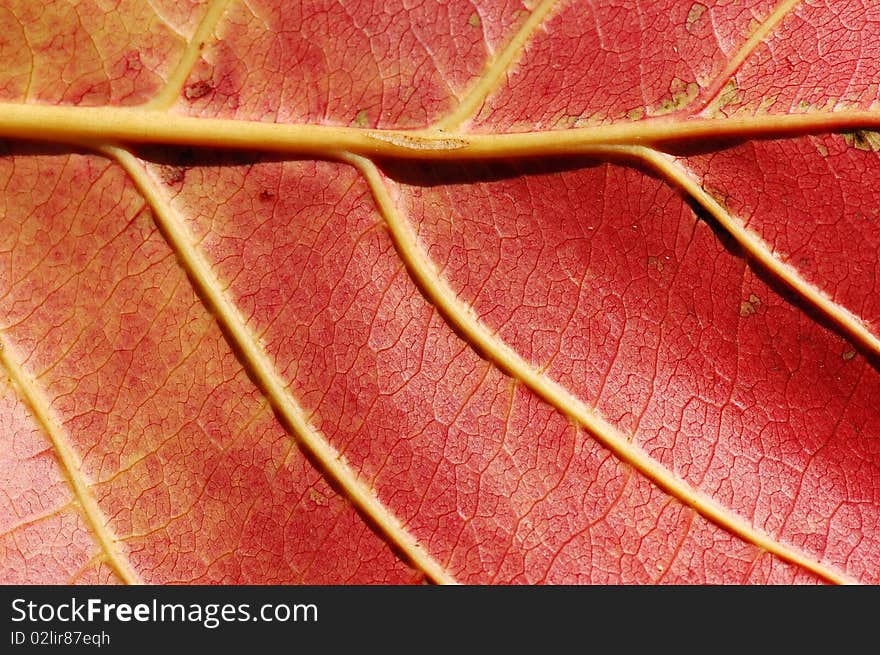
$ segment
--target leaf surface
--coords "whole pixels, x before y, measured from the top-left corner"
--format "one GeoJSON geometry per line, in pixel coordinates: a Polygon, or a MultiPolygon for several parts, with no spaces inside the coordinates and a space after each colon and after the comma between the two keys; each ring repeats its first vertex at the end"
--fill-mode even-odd
{"type": "Polygon", "coordinates": [[[0,575],[8,582],[292,583],[466,582],[471,583],[759,583],[880,582],[880,417],[877,154],[876,12],[864,2],[578,2],[292,3],[229,2],[79,4],[41,13],[23,1],[1,9],[0,136],[7,138],[0,164],[0,433],[4,482],[0,518],[0,575]]]}

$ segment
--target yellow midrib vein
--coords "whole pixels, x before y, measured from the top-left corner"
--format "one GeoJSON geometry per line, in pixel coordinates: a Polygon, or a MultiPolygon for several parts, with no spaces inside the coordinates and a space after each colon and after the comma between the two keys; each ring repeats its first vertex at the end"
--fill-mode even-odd
{"type": "MultiPolygon", "coordinates": [[[[459,134],[418,131],[375,130],[314,125],[291,125],[188,117],[135,109],[32,106],[0,103],[0,135],[82,142],[142,141],[287,152],[325,157],[345,153],[435,160],[452,159],[487,159],[531,156],[590,155],[610,146],[638,146],[667,141],[691,141],[709,137],[791,133],[845,126],[868,126],[872,121],[880,128],[880,112],[842,112],[704,120],[656,120],[558,131],[503,134],[459,134]]],[[[752,244],[751,250],[769,268],[872,352],[880,354],[880,341],[863,322],[803,280],[792,268],[781,265],[758,237],[741,230],[741,239],[752,244]]],[[[715,214],[719,208],[699,186],[682,184],[683,188],[698,195],[697,199],[715,214]]],[[[734,221],[727,220],[724,224],[735,228],[734,221]]],[[[655,152],[642,147],[641,153],[655,152]]]]}
{"type": "Polygon", "coordinates": [[[239,352],[248,370],[269,402],[284,420],[291,435],[319,464],[327,478],[343,490],[350,502],[367,516],[389,541],[396,546],[435,583],[454,584],[456,580],[423,547],[356,474],[322,435],[308,422],[305,413],[291,395],[285,383],[236,307],[226,296],[218,279],[200,251],[196,249],[184,224],[162,197],[155,185],[133,155],[126,150],[114,147],[103,147],[98,150],[120,163],[151,209],[170,246],[218,321],[239,352]]]}
{"type": "Polygon", "coordinates": [[[316,156],[326,158],[344,152],[360,155],[430,160],[496,159],[518,157],[578,155],[595,146],[634,145],[662,147],[674,144],[703,144],[708,139],[769,138],[861,129],[880,129],[880,111],[827,111],[798,114],[760,114],[752,116],[708,119],[704,118],[681,119],[659,118],[558,130],[508,133],[443,132],[435,130],[394,130],[308,124],[284,124],[242,120],[194,117],[136,108],[59,106],[13,103],[0,103],[0,137],[80,144],[118,142],[164,144],[252,150],[316,156]]]}
{"type": "Polygon", "coordinates": [[[32,378],[21,366],[13,354],[11,345],[0,332],[0,364],[6,371],[16,388],[30,408],[32,415],[49,439],[79,507],[97,542],[103,552],[103,558],[125,584],[140,584],[140,578],[133,568],[126,555],[118,546],[119,540],[109,526],[109,522],[90,492],[90,484],[83,474],[79,459],[70,445],[64,431],[45,397],[32,378]]]}
{"type": "Polygon", "coordinates": [[[662,118],[558,130],[508,133],[441,132],[436,130],[387,130],[310,124],[284,124],[228,119],[194,117],[135,108],[58,106],[11,103],[0,103],[0,137],[80,144],[118,142],[196,146],[309,155],[325,158],[344,152],[373,157],[432,160],[496,159],[522,157],[578,155],[596,146],[620,145],[663,146],[705,143],[706,139],[771,138],[861,129],[880,129],[880,111],[840,111],[774,115],[768,114],[714,119],[696,118],[686,120],[662,118]]]}
{"type": "MultiPolygon", "coordinates": [[[[512,375],[545,401],[589,430],[597,440],[617,456],[667,492],[711,521],[743,539],[780,558],[810,571],[828,581],[842,584],[854,582],[842,573],[817,561],[761,532],[740,517],[690,485],[661,465],[622,433],[569,391],[527,363],[519,354],[479,321],[472,309],[465,305],[437,272],[420,245],[408,222],[399,213],[376,166],[370,160],[354,155],[344,155],[341,159],[354,166],[361,172],[370,187],[379,210],[386,222],[401,256],[415,281],[445,318],[467,337],[468,341],[490,357],[498,367],[512,375]]],[[[638,152],[628,153],[624,151],[619,155],[639,156],[638,152]]]]}

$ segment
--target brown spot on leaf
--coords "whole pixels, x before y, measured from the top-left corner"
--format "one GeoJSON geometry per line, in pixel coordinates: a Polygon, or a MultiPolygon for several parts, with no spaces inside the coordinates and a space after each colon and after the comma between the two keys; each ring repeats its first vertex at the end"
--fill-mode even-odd
{"type": "Polygon", "coordinates": [[[182,183],[185,177],[186,169],[182,167],[169,165],[161,165],[159,168],[159,176],[164,183],[170,186],[174,186],[182,183]]]}
{"type": "Polygon", "coordinates": [[[715,110],[720,113],[725,107],[732,104],[741,102],[741,98],[739,90],[737,86],[735,78],[731,78],[724,86],[719,94],[717,99],[715,102],[715,110]]]}
{"type": "Polygon", "coordinates": [[[314,489],[309,489],[309,495],[310,499],[317,505],[322,506],[327,505],[327,498],[320,492],[314,489]]]}
{"type": "Polygon", "coordinates": [[[880,152],[880,133],[868,130],[855,130],[857,131],[843,133],[843,138],[848,145],[862,151],[869,152],[880,152]]]}
{"type": "Polygon", "coordinates": [[[353,124],[358,127],[366,127],[369,123],[369,119],[366,110],[361,109],[357,114],[353,124]]]}
{"type": "Polygon", "coordinates": [[[740,306],[739,313],[741,317],[747,317],[752,315],[756,313],[757,309],[753,303],[747,301],[743,301],[740,306]]]}
{"type": "Polygon", "coordinates": [[[843,353],[842,357],[844,361],[849,361],[855,358],[856,354],[856,352],[854,349],[850,349],[843,353]]]}
{"type": "Polygon", "coordinates": [[[274,199],[275,195],[272,191],[265,189],[259,193],[259,197],[261,201],[266,202],[270,201],[270,200],[274,199]]]}
{"type": "Polygon", "coordinates": [[[201,98],[209,94],[213,88],[209,82],[201,80],[185,86],[184,93],[187,100],[193,101],[201,98]]]}
{"type": "Polygon", "coordinates": [[[136,51],[130,51],[126,56],[125,62],[126,68],[129,71],[135,72],[139,71],[143,69],[143,65],[141,59],[140,53],[136,51]]]}
{"type": "Polygon", "coordinates": [[[634,121],[641,120],[645,115],[645,108],[638,107],[627,112],[626,116],[630,120],[634,121]]]}
{"type": "Polygon", "coordinates": [[[653,115],[660,115],[669,113],[683,109],[695,99],[699,92],[699,86],[693,82],[689,83],[677,77],[671,81],[669,89],[670,96],[661,100],[659,107],[654,107],[650,109],[649,113],[653,115]]]}
{"type": "Polygon", "coordinates": [[[754,294],[750,294],[748,300],[742,302],[739,309],[740,316],[744,318],[756,314],[762,303],[759,297],[754,294]]]}

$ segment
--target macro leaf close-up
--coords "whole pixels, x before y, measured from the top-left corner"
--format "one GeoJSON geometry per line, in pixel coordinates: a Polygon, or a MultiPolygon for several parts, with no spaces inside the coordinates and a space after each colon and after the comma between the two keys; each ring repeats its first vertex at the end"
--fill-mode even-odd
{"type": "Polygon", "coordinates": [[[880,132],[880,4],[854,0],[210,0],[2,0],[0,11],[0,578],[4,584],[775,584],[880,583],[880,132]]]}

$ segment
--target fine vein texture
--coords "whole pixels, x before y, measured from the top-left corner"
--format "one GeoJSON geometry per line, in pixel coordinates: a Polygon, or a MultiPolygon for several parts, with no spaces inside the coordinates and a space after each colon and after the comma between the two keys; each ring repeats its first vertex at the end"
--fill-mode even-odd
{"type": "MultiPolygon", "coordinates": [[[[750,257],[771,271],[774,276],[786,284],[809,304],[850,335],[858,344],[876,355],[880,355],[880,340],[875,327],[849,311],[818,287],[811,284],[802,277],[797,268],[787,263],[757,235],[739,222],[709,193],[690,177],[689,172],[671,158],[647,149],[638,149],[632,153],[643,160],[675,184],[681,187],[715,219],[750,257]]],[[[874,280],[868,279],[862,293],[872,294],[874,280]]],[[[874,263],[869,260],[867,268],[856,267],[857,272],[870,271],[874,263]]],[[[864,316],[864,304],[859,307],[864,316]]]]}
{"type": "Polygon", "coordinates": [[[440,130],[445,130],[457,127],[466,119],[470,119],[489,95],[499,83],[501,76],[509,70],[513,61],[520,53],[531,38],[533,33],[546,19],[547,15],[557,4],[556,0],[542,0],[523,23],[521,28],[514,34],[505,47],[494,59],[481,76],[478,81],[453,110],[435,123],[434,127],[440,130]]]}
{"type": "Polygon", "coordinates": [[[880,43],[880,15],[876,4],[843,0],[803,0],[797,11],[756,49],[754,54],[727,83],[725,91],[712,109],[726,115],[738,114],[803,112],[817,109],[876,108],[879,99],[877,79],[880,72],[876,51],[880,43]]]}
{"type": "MultiPolygon", "coordinates": [[[[698,108],[704,107],[717,97],[721,91],[732,77],[744,63],[749,60],[753,53],[794,9],[800,4],[803,0],[782,0],[768,17],[758,24],[747,40],[728,60],[727,64],[721,74],[703,90],[697,107],[686,107],[686,111],[694,111],[698,108]]],[[[693,15],[695,4],[690,11],[691,26],[702,18],[703,10],[699,16],[693,15]]]]}
{"type": "Polygon", "coordinates": [[[390,541],[396,545],[424,572],[435,582],[455,582],[418,544],[349,468],[339,454],[309,424],[301,409],[286,390],[283,382],[257,342],[255,335],[249,332],[234,306],[224,297],[222,288],[207,263],[191,243],[191,239],[185,228],[162,199],[154,186],[140,168],[135,158],[126,151],[112,148],[107,150],[108,154],[118,160],[145,198],[155,214],[157,222],[187,272],[236,347],[241,353],[250,372],[277,412],[282,415],[297,439],[319,463],[325,475],[336,485],[342,488],[350,500],[374,522],[390,541]]]}
{"type": "Polygon", "coordinates": [[[165,583],[817,583],[880,582],[880,367],[878,173],[880,14],[868,3],[810,0],[595,0],[434,0],[418,3],[155,0],[149,3],[6,3],[0,10],[0,189],[0,470],[0,577],[6,582],[165,583]]]}
{"type": "Polygon", "coordinates": [[[82,478],[81,464],[65,439],[63,433],[41,393],[18,364],[10,347],[0,334],[0,361],[6,374],[20,392],[43,431],[48,435],[72,490],[75,503],[79,505],[101,549],[100,557],[105,560],[122,581],[127,584],[137,584],[140,580],[124,554],[119,551],[116,536],[107,530],[107,521],[91,495],[88,482],[82,478]]]}
{"type": "Polygon", "coordinates": [[[145,108],[156,109],[168,109],[177,99],[180,95],[184,85],[206,44],[211,38],[213,31],[229,6],[231,0],[212,0],[207,9],[196,31],[184,50],[174,70],[161,89],[149,102],[145,103],[145,108]]]}
{"type": "MultiPolygon", "coordinates": [[[[100,156],[27,150],[1,160],[5,202],[16,210],[4,212],[4,284],[4,339],[14,348],[23,376],[38,384],[72,451],[79,455],[82,476],[133,569],[143,582],[234,582],[245,580],[272,582],[406,582],[415,576],[295,447],[240,363],[157,227],[152,212],[124,171],[100,156]],[[73,189],[81,198],[70,212],[67,195],[73,189]],[[48,232],[53,239],[33,238],[48,232]]],[[[108,581],[98,540],[89,548],[72,548],[52,538],[55,522],[22,510],[23,499],[4,509],[7,534],[0,555],[10,573],[35,555],[25,546],[41,536],[54,570],[64,571],[60,583],[78,574],[78,581],[108,581]]],[[[4,421],[8,449],[20,452],[22,428],[4,421]]],[[[44,449],[54,450],[46,436],[44,449]]]]}
{"type": "Polygon", "coordinates": [[[351,163],[361,170],[370,185],[380,209],[388,223],[402,257],[430,298],[448,320],[464,333],[472,343],[544,400],[588,429],[597,439],[617,456],[669,493],[708,518],[742,538],[783,559],[803,567],[833,582],[842,582],[846,579],[834,571],[814,563],[797,551],[787,547],[755,530],[747,523],[699,493],[657,463],[645,453],[634,447],[629,438],[570,393],[524,361],[513,349],[475,320],[469,307],[462,304],[450,288],[436,282],[437,274],[419,247],[413,234],[395,208],[378,170],[367,160],[351,158],[351,163]]]}

